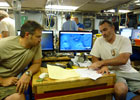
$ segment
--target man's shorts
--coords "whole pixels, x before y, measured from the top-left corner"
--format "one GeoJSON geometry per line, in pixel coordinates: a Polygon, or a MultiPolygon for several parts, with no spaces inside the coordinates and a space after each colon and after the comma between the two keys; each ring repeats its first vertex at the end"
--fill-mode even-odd
{"type": "Polygon", "coordinates": [[[136,91],[140,90],[140,73],[136,73],[136,72],[131,73],[129,72],[130,73],[126,72],[115,72],[116,74],[116,82],[122,82],[126,84],[127,85],[129,90],[133,92],[137,92],[136,91]]]}
{"type": "Polygon", "coordinates": [[[0,100],[1,100],[12,94],[16,93],[16,86],[1,87],[0,85],[0,100]]]}

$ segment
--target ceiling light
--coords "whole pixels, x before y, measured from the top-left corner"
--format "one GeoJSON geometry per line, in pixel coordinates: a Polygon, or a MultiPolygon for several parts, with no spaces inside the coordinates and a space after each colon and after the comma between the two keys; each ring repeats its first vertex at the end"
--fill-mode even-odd
{"type": "Polygon", "coordinates": [[[135,5],[140,5],[140,3],[139,3],[135,5]]]}
{"type": "Polygon", "coordinates": [[[125,13],[132,12],[130,10],[119,10],[119,13],[125,13]]]}
{"type": "Polygon", "coordinates": [[[140,0],[137,0],[133,2],[138,3],[140,2],[140,0]]]}
{"type": "Polygon", "coordinates": [[[57,10],[61,11],[62,9],[62,11],[66,10],[69,11],[67,10],[72,11],[73,11],[77,9],[79,7],[73,6],[67,6],[55,5],[49,5],[45,6],[46,9],[53,10],[57,10]]]}
{"type": "MultiPolygon", "coordinates": [[[[132,12],[130,10],[118,10],[119,13],[125,13],[132,12]]],[[[116,10],[112,9],[110,10],[104,11],[107,12],[115,13],[115,11],[116,10]]]]}
{"type": "Polygon", "coordinates": [[[6,2],[0,2],[0,7],[9,7],[9,4],[6,2]]]}
{"type": "Polygon", "coordinates": [[[95,2],[100,3],[106,3],[112,0],[95,0],[95,2]]]}

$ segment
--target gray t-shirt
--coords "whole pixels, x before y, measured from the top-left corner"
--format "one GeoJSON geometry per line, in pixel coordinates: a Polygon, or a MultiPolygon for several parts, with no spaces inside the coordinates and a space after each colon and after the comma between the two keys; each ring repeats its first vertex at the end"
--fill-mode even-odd
{"type": "Polygon", "coordinates": [[[40,59],[42,56],[41,45],[36,46],[29,49],[25,48],[19,44],[19,40],[20,36],[12,36],[10,37],[4,38],[0,40],[0,77],[2,77],[17,76],[22,70],[23,72],[24,68],[28,66],[28,64],[34,60],[40,59]]]}

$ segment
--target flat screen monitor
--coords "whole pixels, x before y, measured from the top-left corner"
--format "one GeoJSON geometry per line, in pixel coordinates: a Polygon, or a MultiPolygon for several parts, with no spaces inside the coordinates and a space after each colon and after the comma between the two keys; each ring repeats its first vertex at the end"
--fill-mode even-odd
{"type": "Polygon", "coordinates": [[[140,39],[140,29],[134,29],[133,28],[132,35],[131,39],[140,39]]]}
{"type": "Polygon", "coordinates": [[[19,36],[21,31],[19,30],[17,30],[17,35],[19,36]]]}
{"type": "Polygon", "coordinates": [[[128,38],[131,38],[132,32],[133,29],[131,28],[123,28],[121,29],[120,30],[120,35],[124,36],[128,38]]]}
{"type": "Polygon", "coordinates": [[[92,48],[93,38],[93,33],[90,31],[59,31],[59,51],[62,52],[90,52],[92,48]]]}
{"type": "Polygon", "coordinates": [[[42,35],[41,46],[43,51],[50,51],[54,50],[54,46],[53,35],[53,31],[49,30],[44,30],[42,31],[42,35]]]}
{"type": "Polygon", "coordinates": [[[137,29],[140,29],[140,26],[137,26],[137,29]]]}

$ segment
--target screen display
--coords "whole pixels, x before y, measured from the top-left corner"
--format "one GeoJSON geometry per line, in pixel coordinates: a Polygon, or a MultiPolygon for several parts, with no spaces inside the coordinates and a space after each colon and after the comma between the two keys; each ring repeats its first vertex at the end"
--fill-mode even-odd
{"type": "Polygon", "coordinates": [[[128,38],[131,38],[132,33],[132,29],[130,28],[123,28],[121,29],[120,30],[120,35],[124,36],[128,38]]]}
{"type": "Polygon", "coordinates": [[[133,29],[132,35],[131,39],[140,39],[140,29],[133,29]]]}
{"type": "Polygon", "coordinates": [[[83,52],[81,51],[85,52],[89,52],[92,48],[92,41],[93,43],[92,39],[93,40],[92,36],[92,32],[86,31],[70,31],[72,32],[64,31],[60,31],[59,34],[59,50],[61,51],[68,52],[66,51],[75,52],[83,52]]]}
{"type": "Polygon", "coordinates": [[[20,30],[17,30],[17,34],[19,37],[20,33],[20,30]]]}
{"type": "Polygon", "coordinates": [[[53,31],[49,30],[46,30],[42,31],[42,37],[41,44],[42,50],[47,51],[54,50],[53,36],[53,31]]]}
{"type": "Polygon", "coordinates": [[[140,26],[137,26],[137,29],[140,29],[140,26]]]}

